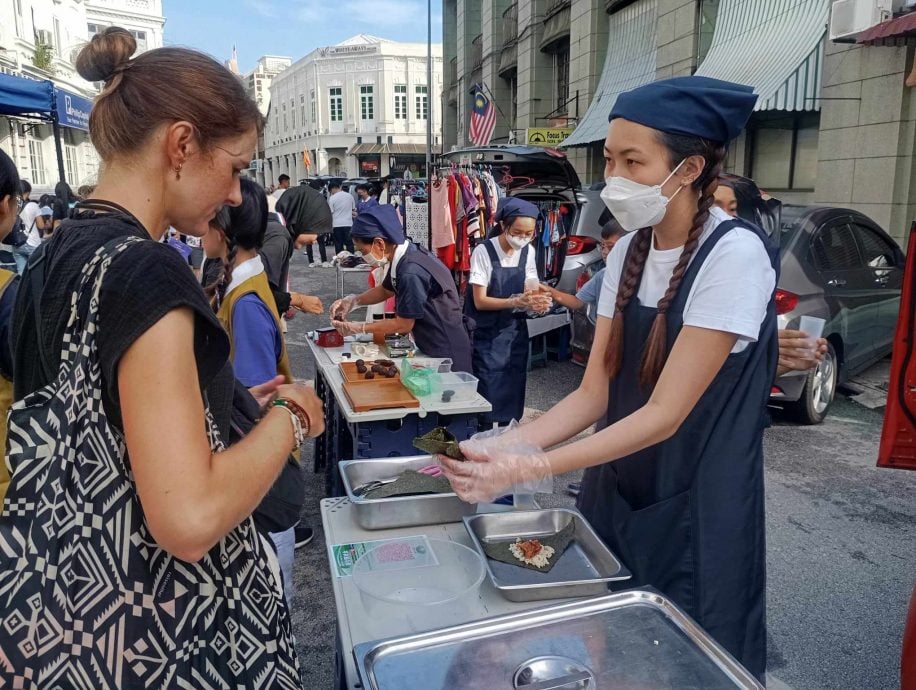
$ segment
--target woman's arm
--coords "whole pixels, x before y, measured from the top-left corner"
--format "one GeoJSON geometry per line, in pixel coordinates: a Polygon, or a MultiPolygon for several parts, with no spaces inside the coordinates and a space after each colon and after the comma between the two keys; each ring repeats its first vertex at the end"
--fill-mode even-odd
{"type": "MultiPolygon", "coordinates": [[[[127,448],[140,499],[153,537],[161,547],[182,560],[193,562],[203,557],[224,535],[250,515],[275,480],[295,442],[291,420],[287,411],[273,408],[245,439],[222,453],[211,453],[205,430],[204,408],[199,388],[196,362],[193,356],[194,316],[190,308],[173,309],[143,334],[124,353],[118,367],[119,395],[127,448]]],[[[296,386],[285,386],[278,392],[294,394],[310,416],[312,438],[324,431],[321,403],[314,394],[301,394],[296,386]]]]}
{"type": "MultiPolygon", "coordinates": [[[[737,340],[737,335],[715,330],[685,326],[678,335],[658,382],[648,402],[635,412],[607,428],[585,439],[549,452],[548,457],[553,473],[558,474],[615,460],[666,440],[675,434],[720,370],[737,340]]],[[[542,429],[547,426],[546,415],[538,420],[537,428],[542,429]]],[[[593,356],[588,363],[592,367],[593,356]]]]}

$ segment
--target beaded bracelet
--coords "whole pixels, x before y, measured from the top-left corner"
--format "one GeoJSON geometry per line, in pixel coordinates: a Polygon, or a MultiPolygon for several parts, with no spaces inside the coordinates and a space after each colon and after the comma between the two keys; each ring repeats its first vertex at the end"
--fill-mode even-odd
{"type": "Polygon", "coordinates": [[[295,446],[294,450],[298,450],[304,444],[306,437],[304,433],[298,416],[289,408],[281,405],[276,405],[275,407],[282,409],[288,413],[293,427],[295,446]]]}
{"type": "Polygon", "coordinates": [[[271,406],[279,407],[283,407],[296,416],[303,431],[303,436],[308,437],[311,427],[310,419],[305,411],[300,405],[290,398],[276,398],[271,402],[271,406]]]}

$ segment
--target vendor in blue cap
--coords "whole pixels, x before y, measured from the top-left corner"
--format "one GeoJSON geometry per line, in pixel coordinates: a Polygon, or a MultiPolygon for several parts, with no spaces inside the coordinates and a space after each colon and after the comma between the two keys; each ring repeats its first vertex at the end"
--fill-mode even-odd
{"type": "Polygon", "coordinates": [[[359,213],[354,220],[350,235],[355,247],[371,266],[390,266],[383,284],[358,295],[351,295],[335,302],[331,308],[332,325],[344,335],[363,333],[378,334],[411,333],[419,350],[428,356],[453,359],[453,371],[471,372],[471,346],[455,283],[447,267],[426,249],[406,239],[400,220],[394,207],[389,205],[374,205],[359,213]],[[382,303],[392,296],[396,296],[396,318],[370,323],[346,321],[347,315],[357,307],[382,303]]]}
{"type": "Polygon", "coordinates": [[[634,575],[623,587],[653,586],[677,603],[752,673],[763,680],[766,662],[764,489],[762,443],[764,413],[777,363],[777,329],[774,298],[778,258],[766,234],[748,221],[731,218],[714,205],[714,194],[729,144],[745,125],[758,99],[747,86],[694,76],[658,81],[619,95],[613,107],[604,148],[607,184],[601,195],[616,220],[630,233],[618,242],[608,258],[594,343],[580,387],[535,422],[494,440],[468,441],[461,446],[470,463],[440,459],[454,489],[464,500],[480,501],[504,494],[508,485],[586,468],[578,504],[585,517],[634,575]],[[597,422],[597,432],[561,446],[597,422]]]}
{"type": "Polygon", "coordinates": [[[530,245],[536,234],[536,222],[540,212],[536,205],[518,198],[506,197],[499,201],[495,217],[501,231],[499,235],[478,245],[472,254],[469,281],[471,289],[465,299],[465,312],[476,324],[473,336],[473,373],[479,379],[478,390],[492,405],[492,411],[484,420],[486,424],[506,425],[513,420],[521,421],[524,411],[529,349],[526,313],[528,309],[546,313],[552,298],[537,291],[539,282],[535,259],[535,249],[530,245]]]}

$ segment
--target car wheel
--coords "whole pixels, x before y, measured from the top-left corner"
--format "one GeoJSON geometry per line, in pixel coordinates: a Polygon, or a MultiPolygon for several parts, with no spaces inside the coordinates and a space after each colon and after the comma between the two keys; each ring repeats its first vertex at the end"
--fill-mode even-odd
{"type": "Polygon", "coordinates": [[[813,425],[822,423],[826,417],[829,408],[835,398],[838,374],[838,360],[833,346],[828,341],[828,349],[822,361],[813,370],[808,373],[806,384],[798,401],[787,406],[787,410],[798,422],[808,425],[813,425]]]}

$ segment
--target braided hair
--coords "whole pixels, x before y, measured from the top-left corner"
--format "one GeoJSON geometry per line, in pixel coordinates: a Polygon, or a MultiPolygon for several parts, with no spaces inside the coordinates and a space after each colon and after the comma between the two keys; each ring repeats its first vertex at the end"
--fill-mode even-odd
{"type": "Polygon", "coordinates": [[[227,243],[227,255],[218,279],[209,285],[205,290],[214,302],[215,308],[218,310],[231,283],[238,250],[259,250],[263,244],[267,225],[268,207],[266,194],[259,184],[249,178],[241,178],[240,183],[242,202],[237,206],[224,206],[209,224],[223,232],[227,243]]]}
{"type": "MultiPolygon", "coordinates": [[[[647,389],[654,386],[660,375],[668,355],[667,340],[667,312],[678,291],[691,259],[697,247],[714,200],[714,195],[726,153],[724,144],[697,137],[659,132],[659,136],[669,155],[669,164],[672,168],[687,158],[698,155],[705,159],[705,165],[700,175],[692,184],[692,188],[700,192],[695,215],[681,254],[670,279],[667,290],[656,306],[658,310],[642,355],[639,374],[640,384],[647,389]]],[[[620,371],[623,356],[624,312],[639,286],[652,241],[652,227],[639,229],[631,243],[619,282],[609,339],[604,358],[606,371],[610,379],[616,378],[620,371]]]]}

